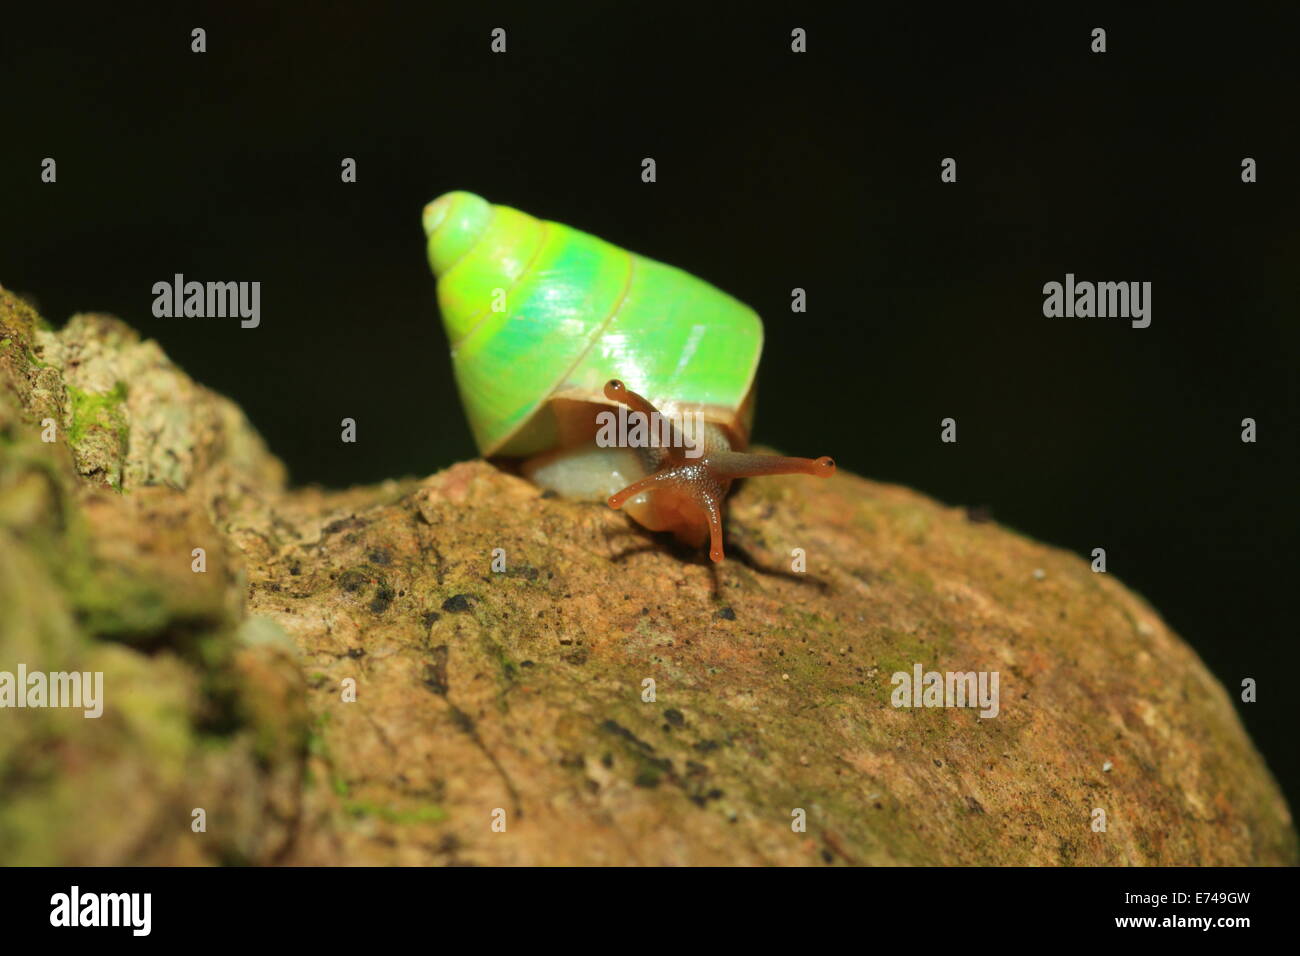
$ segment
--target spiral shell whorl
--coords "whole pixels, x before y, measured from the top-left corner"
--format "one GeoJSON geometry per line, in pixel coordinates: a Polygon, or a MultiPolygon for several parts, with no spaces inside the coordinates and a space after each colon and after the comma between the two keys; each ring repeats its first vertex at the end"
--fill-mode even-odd
{"type": "Polygon", "coordinates": [[[748,307],[688,273],[626,251],[573,228],[535,218],[464,192],[449,192],[424,208],[429,260],[438,281],[438,297],[463,405],[480,451],[485,455],[530,455],[553,446],[557,435],[547,406],[554,397],[604,403],[603,384],[618,377],[662,406],[703,409],[705,416],[747,439],[750,392],[762,343],[761,321],[748,307]],[[505,311],[493,311],[504,292],[505,311]]]}

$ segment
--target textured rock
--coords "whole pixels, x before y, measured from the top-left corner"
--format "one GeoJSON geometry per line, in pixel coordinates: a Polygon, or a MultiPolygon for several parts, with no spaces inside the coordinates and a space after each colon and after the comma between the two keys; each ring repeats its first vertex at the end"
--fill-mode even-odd
{"type": "Polygon", "coordinates": [[[88,720],[79,709],[0,709],[0,864],[271,862],[288,851],[299,817],[308,727],[301,673],[287,635],[281,648],[256,637],[246,618],[242,563],[210,519],[252,486],[274,490],[283,473],[232,404],[196,386],[125,325],[105,317],[80,316],[54,334],[23,304],[0,289],[0,670],[104,672],[104,716],[88,720]],[[207,573],[191,571],[193,548],[206,549],[207,573]],[[206,813],[206,833],[191,830],[195,808],[206,813]]]}
{"type": "Polygon", "coordinates": [[[1153,610],[1110,575],[1092,573],[1084,561],[903,489],[843,474],[824,483],[793,477],[747,481],[731,501],[727,563],[717,567],[639,530],[605,506],[546,497],[520,478],[482,462],[461,463],[427,478],[335,492],[285,489],[282,470],[231,403],[199,387],[117,320],[83,315],[53,333],[13,297],[0,292],[0,425],[0,667],[105,669],[107,712],[99,722],[57,711],[0,712],[0,860],[34,862],[552,863],[1281,864],[1298,859],[1289,811],[1219,685],[1153,610]],[[982,720],[972,709],[891,707],[891,673],[925,670],[1000,672],[1000,716],[982,720]],[[40,420],[61,421],[59,443],[40,442],[40,420]],[[208,833],[190,832],[191,807],[208,809],[208,833]],[[207,548],[207,574],[190,571],[192,548],[207,548]],[[806,550],[807,574],[791,571],[791,549],[806,550]],[[794,810],[806,811],[807,832],[791,832],[794,810]],[[1107,831],[1092,831],[1093,809],[1105,810],[1107,831]],[[493,549],[504,549],[506,572],[492,571],[493,549]]]}

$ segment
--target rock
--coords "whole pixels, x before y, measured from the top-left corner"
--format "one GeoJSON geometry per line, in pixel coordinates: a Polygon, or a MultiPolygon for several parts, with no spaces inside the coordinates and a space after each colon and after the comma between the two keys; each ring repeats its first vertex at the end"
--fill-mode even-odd
{"type": "Polygon", "coordinates": [[[270,862],[281,859],[298,827],[308,730],[303,678],[292,653],[265,643],[246,646],[237,639],[246,616],[243,563],[211,521],[248,490],[275,489],[283,473],[232,404],[198,387],[121,322],[81,315],[59,333],[50,332],[30,309],[0,289],[0,672],[103,672],[103,716],[87,719],[82,709],[0,709],[0,863],[97,865],[270,862]],[[206,550],[206,573],[191,571],[194,547],[206,550]]]}
{"type": "Polygon", "coordinates": [[[11,294],[0,294],[0,476],[0,670],[104,670],[106,704],[101,720],[70,710],[0,711],[0,862],[48,863],[547,864],[1288,864],[1299,858],[1289,810],[1217,681],[1146,603],[1084,561],[908,491],[842,473],[826,483],[793,477],[747,481],[730,502],[728,559],[721,567],[646,533],[601,504],[565,501],[483,461],[460,463],[427,478],[338,491],[285,488],[283,471],[233,404],[197,385],[118,320],[80,315],[56,333],[11,294]],[[891,674],[923,670],[999,672],[999,715],[982,719],[973,708],[893,707],[891,674]],[[58,442],[41,442],[42,418],[59,422],[58,442]],[[193,808],[206,809],[207,832],[191,831],[193,808]],[[792,571],[793,548],[806,552],[807,573],[792,571]],[[193,548],[204,548],[208,570],[193,572],[193,548]],[[504,550],[505,572],[493,572],[494,549],[504,550]]]}

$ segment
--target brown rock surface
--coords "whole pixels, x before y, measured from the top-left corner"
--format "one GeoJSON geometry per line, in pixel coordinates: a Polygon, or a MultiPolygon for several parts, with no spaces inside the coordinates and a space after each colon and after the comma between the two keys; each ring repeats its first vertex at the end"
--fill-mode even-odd
{"type": "Polygon", "coordinates": [[[906,490],[844,474],[824,483],[793,477],[748,481],[731,500],[727,563],[675,551],[602,505],[558,500],[483,461],[457,464],[428,478],[339,491],[285,488],[283,471],[232,403],[199,387],[120,321],[81,315],[55,333],[18,300],[0,290],[0,668],[105,670],[105,717],[86,721],[78,711],[0,711],[0,862],[1002,864],[1294,864],[1296,838],[1286,805],[1220,684],[1145,602],[1080,559],[906,490]],[[971,708],[893,708],[890,675],[919,663],[927,670],[1000,672],[1000,715],[982,720],[971,708]],[[792,548],[807,551],[807,574],[790,571],[792,548]],[[207,832],[191,831],[192,808],[207,810],[207,832]],[[42,419],[58,422],[58,441],[41,442],[42,419]],[[192,571],[192,550],[206,549],[207,572],[192,571]],[[506,572],[492,571],[493,549],[504,549],[506,572]],[[1094,808],[1106,812],[1106,832],[1092,830],[1094,808]],[[796,809],[806,812],[806,833],[791,831],[796,809]]]}

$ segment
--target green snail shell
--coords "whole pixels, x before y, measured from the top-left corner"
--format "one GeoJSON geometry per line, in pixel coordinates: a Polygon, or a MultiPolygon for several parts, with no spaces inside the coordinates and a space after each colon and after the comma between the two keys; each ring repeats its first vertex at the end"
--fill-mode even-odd
{"type": "Polygon", "coordinates": [[[762,324],[756,312],[713,286],[681,270],[622,249],[586,233],[457,191],[445,194],[424,208],[427,246],[462,403],[481,454],[524,457],[556,447],[559,427],[551,403],[561,398],[609,405],[602,388],[608,380],[618,378],[666,412],[701,410],[705,419],[726,428],[736,448],[746,446],[753,413],[752,391],[762,345],[762,324]]]}

